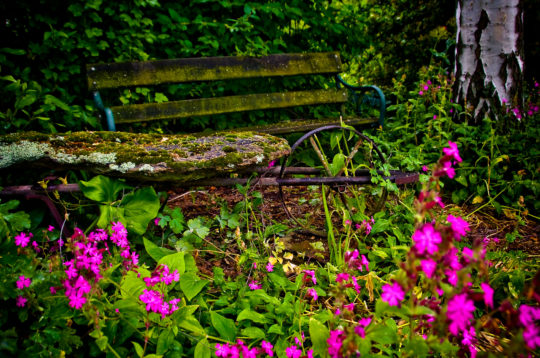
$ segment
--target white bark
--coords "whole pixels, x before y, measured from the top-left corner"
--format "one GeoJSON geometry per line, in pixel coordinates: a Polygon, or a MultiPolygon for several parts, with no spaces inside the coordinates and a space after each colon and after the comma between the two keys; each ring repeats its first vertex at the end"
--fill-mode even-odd
{"type": "Polygon", "coordinates": [[[521,89],[523,73],[523,60],[522,56],[523,48],[522,38],[523,14],[521,0],[458,0],[458,6],[456,12],[457,29],[456,60],[456,101],[465,105],[471,109],[475,121],[481,120],[484,115],[492,115],[496,118],[502,103],[508,102],[508,105],[521,107],[521,89]]]}

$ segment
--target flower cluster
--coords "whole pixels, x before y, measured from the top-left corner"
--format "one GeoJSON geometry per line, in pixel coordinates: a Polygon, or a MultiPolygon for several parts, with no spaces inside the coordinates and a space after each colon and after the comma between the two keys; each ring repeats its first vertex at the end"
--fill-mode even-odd
{"type": "Polygon", "coordinates": [[[245,358],[255,358],[259,355],[265,355],[270,357],[274,357],[273,346],[270,342],[263,340],[261,343],[261,348],[257,347],[249,348],[242,340],[238,340],[236,344],[227,343],[223,344],[216,344],[216,349],[215,353],[216,357],[229,358],[236,358],[241,356],[245,358]]]}
{"type": "Polygon", "coordinates": [[[535,307],[526,305],[522,305],[519,309],[519,322],[524,328],[523,334],[523,338],[529,348],[533,350],[540,347],[540,327],[538,324],[540,321],[540,307],[535,307]]]}
{"type": "Polygon", "coordinates": [[[301,357],[313,358],[313,350],[311,349],[307,351],[307,356],[303,356],[303,350],[302,350],[305,339],[304,333],[302,331],[301,336],[301,338],[296,337],[294,338],[295,344],[290,346],[286,348],[285,353],[287,358],[303,358],[301,357]]]}
{"type": "MultiPolygon", "coordinates": [[[[31,279],[26,277],[23,275],[21,275],[16,282],[16,286],[18,290],[22,291],[23,290],[31,285],[31,279]]],[[[16,303],[17,307],[24,307],[27,301],[27,300],[24,296],[20,295],[16,298],[16,303]]]]}
{"type": "Polygon", "coordinates": [[[103,261],[103,252],[109,252],[108,241],[110,241],[117,246],[121,253],[120,254],[124,259],[124,266],[128,268],[138,265],[138,256],[134,251],[130,253],[130,247],[127,237],[127,231],[121,223],[117,222],[112,224],[110,237],[106,230],[99,229],[86,236],[80,229],[76,228],[70,240],[74,257],[70,260],[64,262],[65,272],[67,279],[62,282],[65,289],[65,294],[69,301],[69,306],[80,310],[87,301],[87,297],[99,280],[102,278],[101,271],[106,266],[103,261]]]}
{"type": "MultiPolygon", "coordinates": [[[[178,303],[182,300],[178,299],[173,299],[169,301],[165,301],[165,294],[158,290],[150,289],[144,289],[142,294],[138,297],[142,302],[146,304],[146,311],[161,314],[163,319],[164,318],[178,310],[178,303]]],[[[161,290],[174,282],[178,282],[180,278],[178,269],[171,273],[169,267],[164,264],[159,264],[151,274],[151,276],[143,279],[148,288],[153,287],[162,282],[161,290]]]]}

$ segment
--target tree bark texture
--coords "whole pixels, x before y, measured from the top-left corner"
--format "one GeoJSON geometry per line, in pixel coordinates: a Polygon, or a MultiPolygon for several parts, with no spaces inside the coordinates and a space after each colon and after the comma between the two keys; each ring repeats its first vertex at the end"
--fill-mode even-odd
{"type": "MultiPolygon", "coordinates": [[[[477,123],[487,116],[496,120],[500,119],[501,108],[522,108],[522,90],[524,66],[523,57],[523,11],[522,0],[458,0],[456,12],[457,31],[456,46],[456,63],[455,72],[456,82],[454,90],[455,101],[461,104],[471,112],[470,122],[477,123]]],[[[516,118],[520,119],[520,113],[515,111],[516,118]]]]}

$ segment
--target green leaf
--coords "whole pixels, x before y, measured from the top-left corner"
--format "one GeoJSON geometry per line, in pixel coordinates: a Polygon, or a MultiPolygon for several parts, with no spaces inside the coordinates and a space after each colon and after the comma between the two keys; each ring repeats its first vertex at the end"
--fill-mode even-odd
{"type": "Polygon", "coordinates": [[[143,238],[143,242],[145,247],[146,252],[150,255],[149,256],[157,262],[162,258],[168,255],[173,254],[175,252],[171,250],[157,245],[153,242],[145,238],[143,238]]]}
{"type": "Polygon", "coordinates": [[[413,337],[413,339],[408,342],[405,347],[405,350],[410,352],[411,356],[418,357],[427,357],[429,352],[429,348],[426,342],[423,338],[419,337],[413,337]]]}
{"type": "Polygon", "coordinates": [[[183,252],[178,252],[173,254],[165,256],[163,256],[160,260],[159,258],[158,264],[163,264],[168,266],[170,271],[173,272],[177,269],[180,275],[184,274],[185,270],[185,262],[184,257],[185,253],[183,252]]]}
{"type": "Polygon", "coordinates": [[[268,333],[271,334],[283,335],[284,334],[281,328],[278,324],[274,324],[268,329],[268,333]]]}
{"type": "Polygon", "coordinates": [[[180,280],[180,287],[183,293],[185,294],[186,298],[190,301],[205,287],[208,282],[207,280],[201,280],[195,273],[189,272],[181,275],[180,280]]]}
{"type": "Polygon", "coordinates": [[[258,323],[263,323],[261,324],[267,323],[267,320],[264,315],[261,314],[257,312],[253,311],[249,308],[245,308],[242,312],[241,311],[237,318],[237,321],[248,320],[258,323]]]}
{"type": "Polygon", "coordinates": [[[116,200],[117,196],[122,190],[131,189],[131,187],[123,182],[118,180],[113,179],[100,175],[99,175],[88,181],[80,181],[79,186],[84,195],[89,199],[102,203],[111,203],[116,200]]]}
{"type": "Polygon", "coordinates": [[[241,331],[241,335],[247,337],[251,339],[264,339],[266,336],[265,332],[261,329],[257,327],[246,327],[241,331]]]}
{"type": "Polygon", "coordinates": [[[136,353],[139,357],[142,357],[144,353],[144,351],[142,347],[136,342],[132,341],[132,343],[135,349],[136,353]]]}
{"type": "Polygon", "coordinates": [[[107,347],[108,342],[108,338],[107,336],[103,336],[95,340],[96,344],[101,351],[105,351],[105,350],[107,347]]]}
{"type": "Polygon", "coordinates": [[[174,340],[174,335],[172,331],[168,329],[164,329],[161,333],[158,339],[156,349],[156,354],[161,355],[168,351],[169,347],[170,347],[174,340]]]}
{"type": "Polygon", "coordinates": [[[157,216],[160,206],[159,198],[152,187],[147,187],[138,190],[125,196],[120,205],[124,207],[124,215],[126,222],[127,229],[141,235],[145,232],[149,222],[157,216]]]}
{"type": "MultiPolygon", "coordinates": [[[[212,311],[210,313],[212,325],[214,327],[221,337],[231,342],[234,342],[236,338],[236,328],[235,324],[233,320],[222,316],[217,313],[212,311]]],[[[264,339],[264,332],[262,337],[264,339]]]]}
{"type": "Polygon", "coordinates": [[[367,336],[372,340],[383,345],[389,345],[397,342],[398,337],[396,332],[394,328],[386,325],[377,325],[367,336]]]}
{"type": "Polygon", "coordinates": [[[211,356],[211,352],[210,345],[207,339],[201,339],[197,344],[195,348],[194,354],[194,358],[210,358],[211,356]]]}
{"type": "MultiPolygon", "coordinates": [[[[137,277],[139,274],[133,271],[129,271],[124,277],[121,283],[121,289],[122,297],[125,298],[135,297],[138,298],[142,292],[146,287],[146,285],[142,279],[142,278],[150,276],[150,272],[146,271],[146,276],[141,273],[141,277],[137,277]]],[[[141,269],[138,270],[141,272],[141,269]]]]}
{"type": "Polygon", "coordinates": [[[336,176],[339,172],[345,165],[346,156],[341,153],[337,153],[334,157],[332,161],[329,165],[330,170],[332,175],[336,176]]]}
{"type": "Polygon", "coordinates": [[[327,340],[329,337],[329,332],[328,328],[324,324],[313,318],[310,318],[309,323],[309,329],[310,337],[312,342],[315,355],[320,355],[321,357],[325,356],[328,351],[328,345],[327,340]]]}

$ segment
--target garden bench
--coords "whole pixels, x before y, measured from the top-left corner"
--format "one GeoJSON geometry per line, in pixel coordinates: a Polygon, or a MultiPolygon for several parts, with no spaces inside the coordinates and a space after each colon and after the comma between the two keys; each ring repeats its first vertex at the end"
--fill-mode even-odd
{"type": "MultiPolygon", "coordinates": [[[[106,120],[108,130],[115,131],[117,127],[125,127],[133,123],[141,122],[185,119],[259,110],[265,111],[279,109],[329,104],[342,105],[350,101],[355,108],[351,116],[343,116],[343,123],[353,126],[383,126],[386,104],[383,92],[375,86],[353,86],[341,79],[342,65],[339,53],[335,52],[321,53],[289,54],[277,54],[260,57],[225,57],[189,58],[87,65],[88,87],[93,94],[96,105],[102,112],[106,120]],[[304,77],[308,79],[317,75],[335,76],[336,88],[324,88],[266,92],[264,88],[255,88],[255,93],[247,93],[201,98],[191,98],[161,102],[108,106],[104,104],[100,91],[105,90],[147,86],[158,86],[164,84],[190,84],[201,82],[211,83],[217,81],[252,80],[264,78],[304,77]],[[367,116],[360,111],[366,104],[379,110],[378,116],[367,116]]],[[[288,118],[268,125],[252,126],[242,126],[234,130],[253,131],[274,134],[283,134],[308,131],[326,125],[341,124],[339,116],[331,118],[318,119],[308,118],[288,118]]]]}

